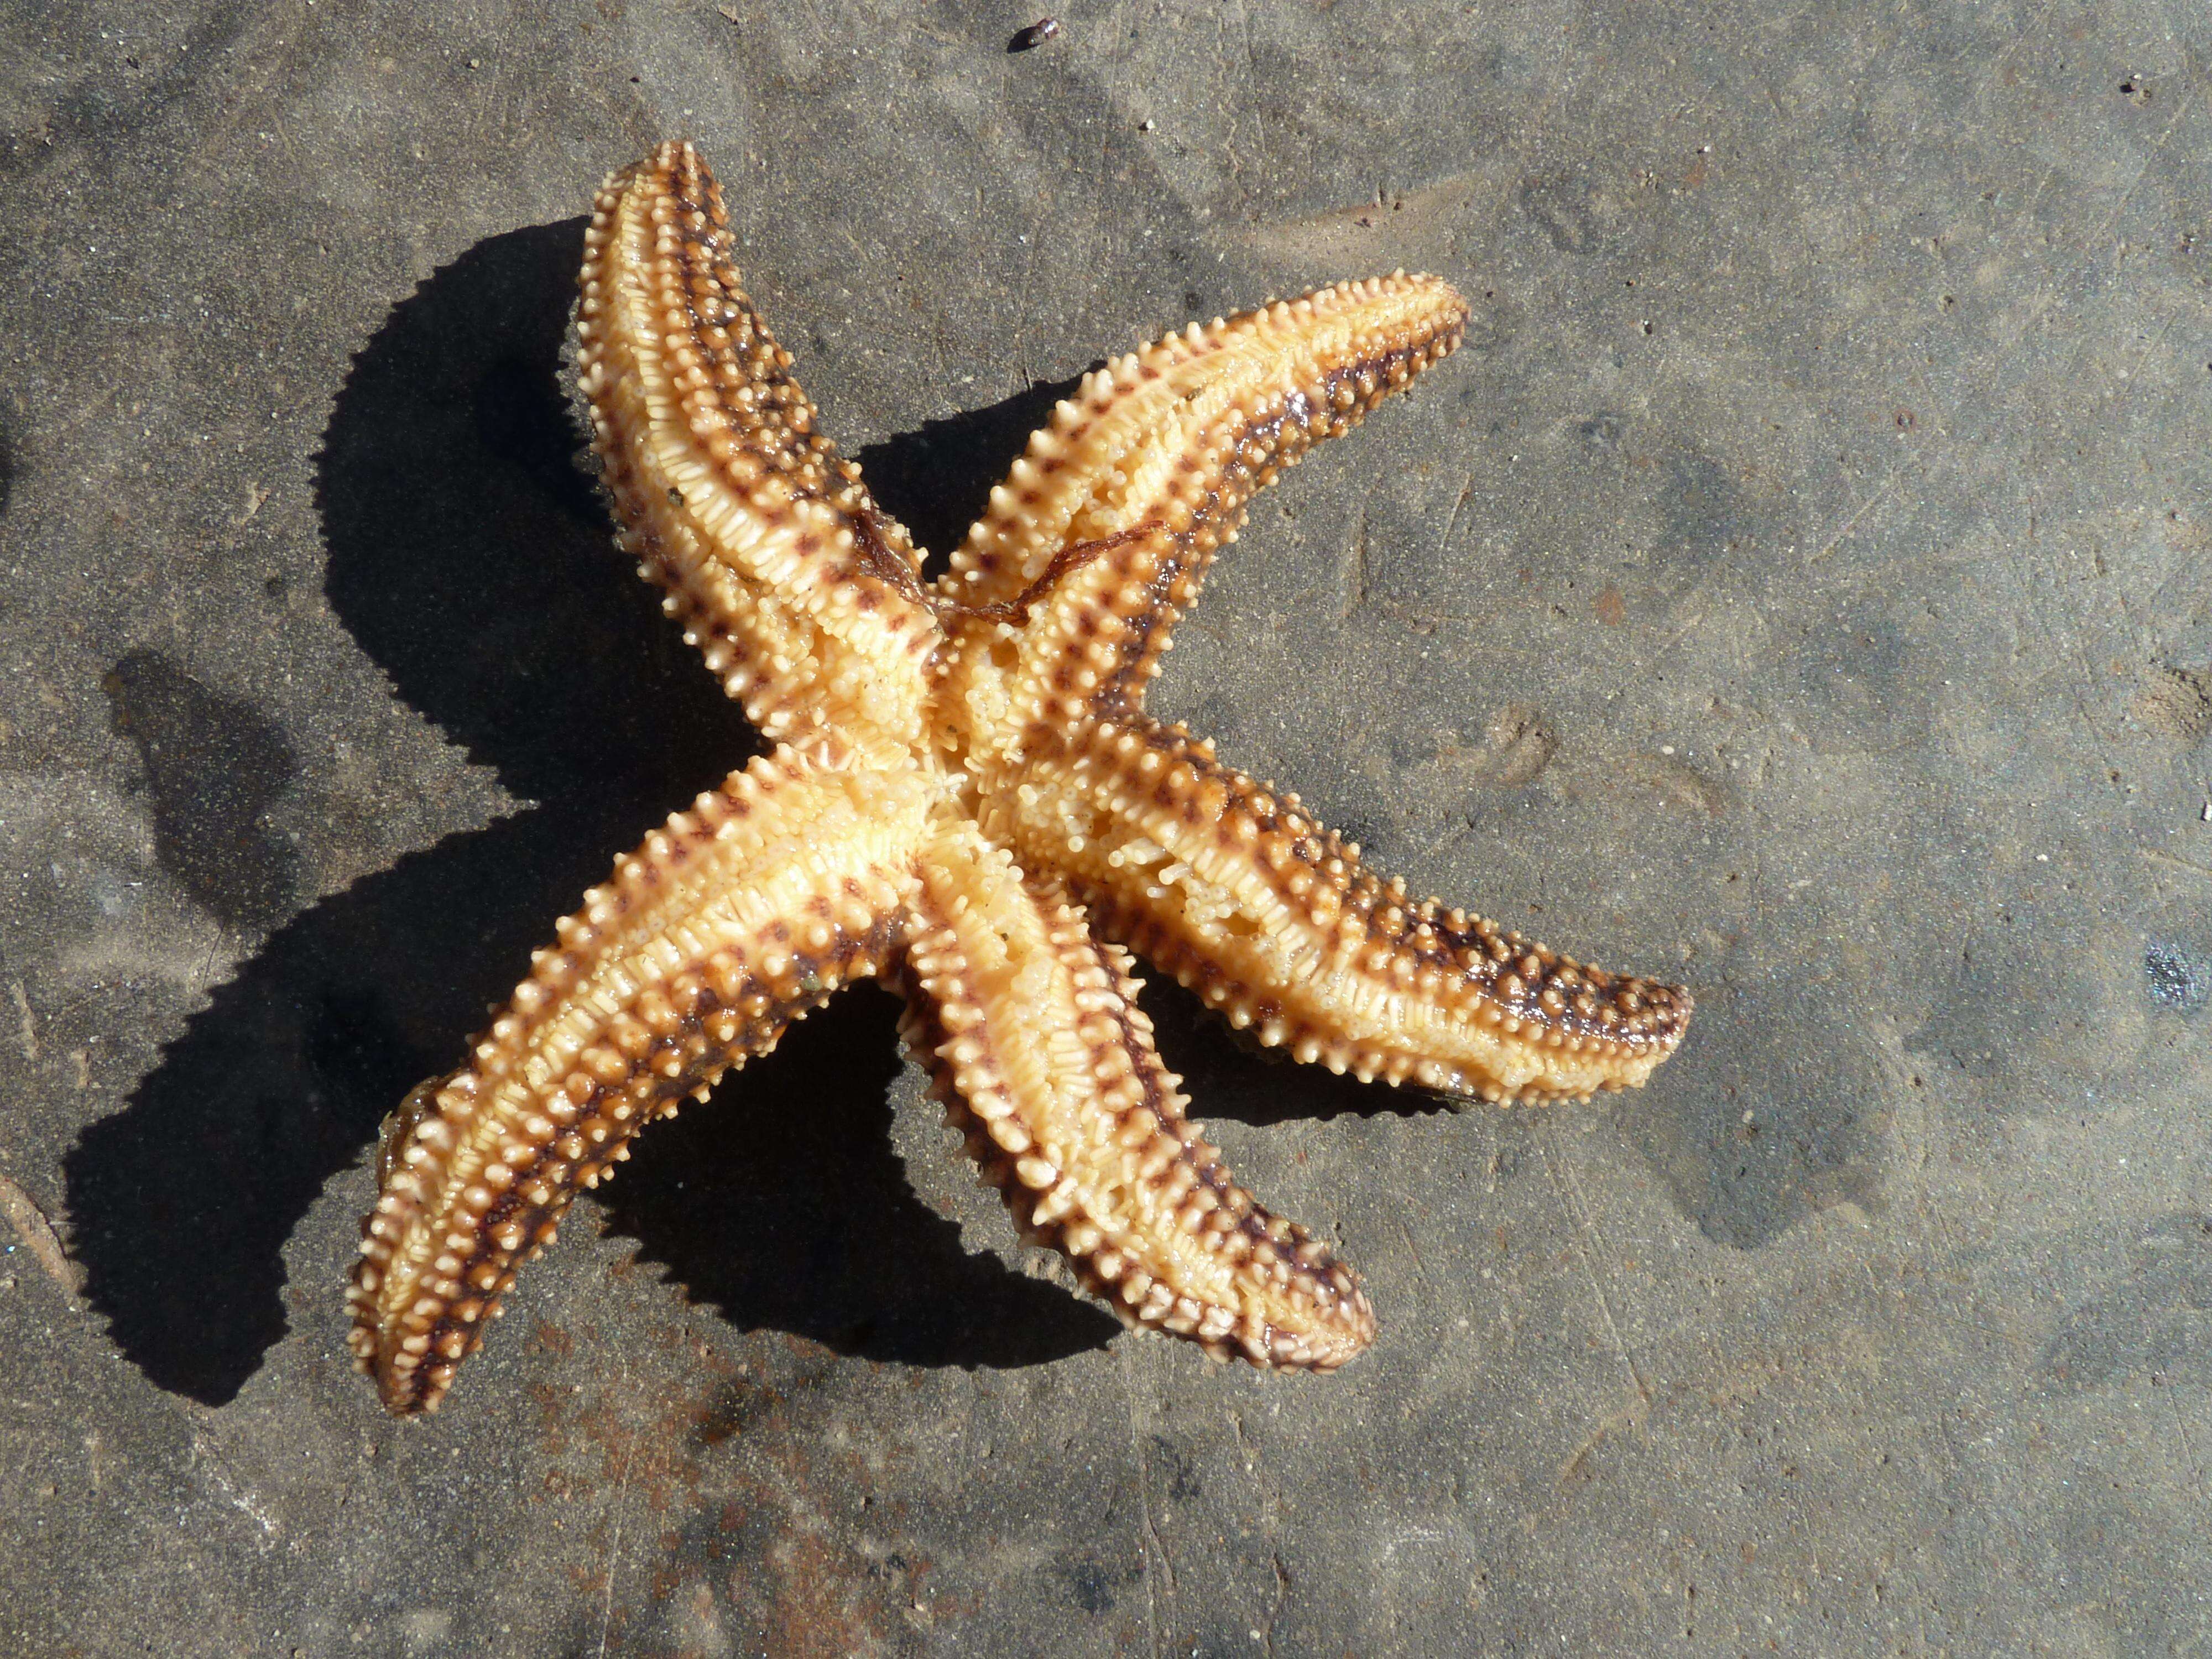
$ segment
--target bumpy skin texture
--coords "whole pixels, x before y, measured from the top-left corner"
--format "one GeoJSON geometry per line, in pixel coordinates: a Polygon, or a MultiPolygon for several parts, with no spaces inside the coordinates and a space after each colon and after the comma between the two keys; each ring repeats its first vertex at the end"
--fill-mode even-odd
{"type": "Polygon", "coordinates": [[[637,1128],[708,1091],[848,980],[881,974],[907,997],[902,1036],[1027,1237],[1062,1251],[1084,1285],[1133,1327],[1166,1331],[1267,1367],[1334,1369],[1371,1341],[1375,1316],[1352,1273],[1302,1229],[1260,1208],[1183,1116],[1187,1101],[1155,1051],[1125,945],[1161,965],[1260,1041],[1335,1070],[1487,1101],[1549,1101],[1640,1084],[1680,1041],[1692,1004],[1681,989],[1604,973],[1376,878],[1297,801],[1220,763],[1209,744],[1142,714],[1142,694],[1218,548],[1236,537],[1249,497],[1317,440],[1341,433],[1458,344],[1467,312],[1449,285],[1406,275],[1339,286],[1165,338],[1092,374],[1031,442],[938,584],[828,440],[734,271],[720,193],[690,144],[675,143],[610,180],[594,204],[577,319],[581,376],[623,545],[775,750],[674,816],[586,898],[457,1073],[421,1085],[388,1122],[351,1297],[355,1353],[396,1414],[434,1409],[525,1259],[548,1243],[568,1201],[623,1158],[637,1128]]]}

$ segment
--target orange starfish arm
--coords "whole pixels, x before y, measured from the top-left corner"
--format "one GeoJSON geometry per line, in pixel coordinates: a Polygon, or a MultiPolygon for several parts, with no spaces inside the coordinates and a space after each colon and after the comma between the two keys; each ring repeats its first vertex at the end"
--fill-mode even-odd
{"type": "Polygon", "coordinates": [[[580,384],[592,405],[594,445],[622,526],[621,544],[668,593],[668,605],[749,717],[772,739],[828,731],[886,754],[906,747],[919,730],[927,662],[939,637],[908,532],[876,507],[853,465],[817,429],[814,407],[788,372],[792,362],[739,285],[720,191],[690,145],[670,145],[610,180],[598,196],[588,232],[576,324],[580,384]]]}
{"type": "Polygon", "coordinates": [[[434,1408],[460,1360],[474,1350],[521,1261],[547,1243],[575,1193],[625,1158],[635,1131],[747,1059],[771,1049],[786,1027],[848,981],[876,975],[902,939],[913,848],[927,818],[927,795],[912,775],[841,768],[825,749],[812,757],[786,748],[758,761],[668,820],[556,929],[558,944],[537,954],[532,975],[473,1045],[466,1068],[417,1087],[388,1123],[380,1158],[380,1188],[350,1289],[355,1354],[395,1413],[434,1408]]]}
{"type": "Polygon", "coordinates": [[[1334,1070],[1492,1101],[1544,1101],[1639,1085],[1680,1042],[1692,1006],[1686,991],[1579,964],[1479,917],[1408,897],[1403,882],[1377,880],[1346,842],[1285,796],[1218,761],[1210,744],[1140,715],[1087,726],[1030,756],[1024,788],[994,798],[994,823],[1025,860],[1058,870],[1109,936],[1129,945],[1266,1043],[1334,1070]]]}
{"type": "Polygon", "coordinates": [[[904,973],[910,1002],[904,1035],[988,1179],[1001,1189],[1024,1231],[1067,1255],[1083,1282],[1128,1323],[1167,1331],[1270,1367],[1334,1369],[1367,1346],[1375,1329],[1371,1308],[1352,1273],[1304,1230],[1256,1206],[1183,1115],[1187,1099],[1158,1056],[1121,951],[1093,939],[1082,914],[1052,882],[1024,877],[1007,854],[956,820],[926,853],[904,973]]]}
{"type": "Polygon", "coordinates": [[[1342,434],[1459,344],[1468,311],[1457,292],[1434,276],[1399,275],[1333,287],[1169,336],[1092,374],[1037,434],[953,557],[939,592],[984,615],[957,629],[960,659],[947,678],[968,709],[1003,732],[1078,718],[1091,705],[1139,702],[1182,610],[1193,602],[1218,546],[1236,538],[1250,498],[1319,441],[1342,434]],[[1012,604],[1024,614],[1006,621],[993,613],[1012,604]]]}

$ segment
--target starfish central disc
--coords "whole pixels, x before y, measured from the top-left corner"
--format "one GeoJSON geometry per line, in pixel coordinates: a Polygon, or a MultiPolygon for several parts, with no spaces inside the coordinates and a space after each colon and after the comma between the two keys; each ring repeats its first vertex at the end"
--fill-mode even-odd
{"type": "Polygon", "coordinates": [[[1259,1040],[1301,1060],[1473,1100],[1544,1102],[1639,1084],[1679,1042],[1692,1004],[1681,989],[1606,973],[1376,878],[1292,796],[1224,766],[1208,744],[1141,709],[1173,625],[1258,491],[1317,441],[1342,433],[1458,345],[1467,307],[1441,280],[1402,275],[1336,286],[1169,337],[1091,374],[1032,440],[939,581],[830,441],[736,274],[720,194],[690,143],[672,143],[608,181],[593,205],[576,322],[581,382],[622,544],[774,750],[672,817],[583,900],[455,1073],[421,1085],[387,1122],[351,1298],[354,1352],[395,1413],[434,1410],[525,1261],[550,1242],[569,1201],[624,1158],[638,1128],[708,1090],[849,980],[881,975],[907,999],[901,1035],[1028,1238],[1063,1252],[1084,1285],[1124,1319],[1267,1367],[1334,1369],[1372,1340],[1373,1310],[1352,1272],[1304,1230],[1258,1206],[1184,1115],[1188,1101],[1156,1052],[1127,952],[1148,957],[1259,1040]]]}

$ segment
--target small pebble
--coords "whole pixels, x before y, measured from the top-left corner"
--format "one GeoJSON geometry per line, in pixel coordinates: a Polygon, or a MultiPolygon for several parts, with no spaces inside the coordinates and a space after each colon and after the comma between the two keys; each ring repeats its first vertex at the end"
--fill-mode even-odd
{"type": "Polygon", "coordinates": [[[1056,37],[1060,32],[1060,24],[1056,18],[1047,16],[1016,32],[1010,40],[1006,50],[1012,54],[1030,51],[1056,37]]]}

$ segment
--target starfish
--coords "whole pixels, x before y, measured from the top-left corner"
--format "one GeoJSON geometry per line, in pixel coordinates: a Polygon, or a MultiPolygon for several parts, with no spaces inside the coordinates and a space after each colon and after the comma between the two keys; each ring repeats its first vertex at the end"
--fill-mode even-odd
{"type": "Polygon", "coordinates": [[[353,1351],[395,1414],[434,1409],[526,1260],[550,1242],[569,1200],[623,1158],[641,1127],[697,1098],[848,981],[879,975],[906,999],[900,1035],[1027,1238],[1055,1248],[1121,1319],[1269,1368],[1334,1369],[1371,1341],[1375,1315],[1356,1277],[1319,1239],[1255,1204],[1184,1115],[1188,1101],[1156,1051],[1128,951],[1146,956],[1260,1042],[1334,1070],[1472,1100],[1546,1102],[1640,1084],[1680,1041],[1692,1002],[1683,990],[1602,971],[1376,877],[1291,795],[1223,764],[1209,743],[1143,713],[1143,694],[1214,555],[1243,525],[1249,499],[1318,440],[1342,433],[1459,344],[1468,308],[1444,282],[1407,274],[1339,285],[1172,335],[1090,374],[1029,445],[939,580],[830,441],[737,275],[720,191],[688,142],[612,176],[594,201],[575,320],[580,378],[621,544],[773,749],[658,828],[568,916],[457,1072],[420,1085],[387,1121],[351,1288],[353,1351]]]}

